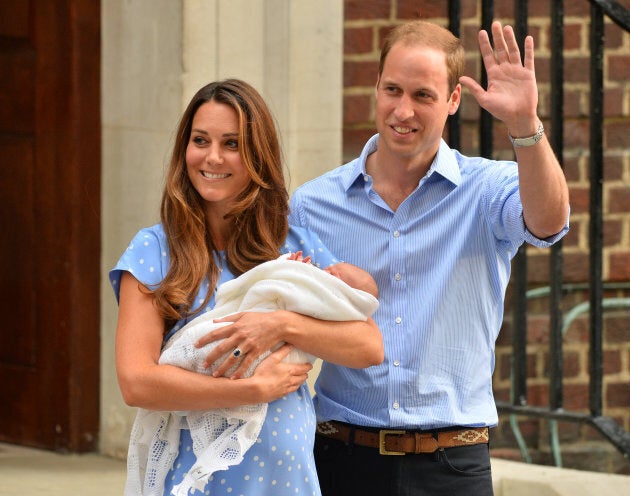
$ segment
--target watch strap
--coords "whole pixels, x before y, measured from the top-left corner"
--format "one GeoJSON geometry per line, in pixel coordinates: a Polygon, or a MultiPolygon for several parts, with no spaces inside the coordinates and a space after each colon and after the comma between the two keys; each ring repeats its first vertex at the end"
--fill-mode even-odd
{"type": "Polygon", "coordinates": [[[539,121],[539,125],[537,131],[534,135],[527,137],[515,138],[511,136],[508,131],[508,136],[511,142],[514,147],[527,147],[532,146],[538,143],[541,139],[544,133],[544,127],[541,121],[539,121]]]}

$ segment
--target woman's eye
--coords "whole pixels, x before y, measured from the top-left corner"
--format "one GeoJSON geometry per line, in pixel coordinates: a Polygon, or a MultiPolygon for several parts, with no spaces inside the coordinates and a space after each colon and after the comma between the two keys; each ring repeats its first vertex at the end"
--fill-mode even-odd
{"type": "Polygon", "coordinates": [[[226,146],[231,149],[238,149],[238,141],[236,140],[229,140],[226,142],[226,146]]]}
{"type": "Polygon", "coordinates": [[[193,137],[192,142],[199,146],[201,146],[207,143],[206,142],[205,138],[204,138],[200,136],[195,136],[197,137],[193,137]]]}

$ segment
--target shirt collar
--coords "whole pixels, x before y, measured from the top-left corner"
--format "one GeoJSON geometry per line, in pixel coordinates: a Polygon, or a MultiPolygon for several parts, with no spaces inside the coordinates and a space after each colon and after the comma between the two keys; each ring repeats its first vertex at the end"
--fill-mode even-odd
{"type": "MultiPolygon", "coordinates": [[[[436,172],[456,186],[461,183],[461,175],[458,162],[454,152],[449,147],[444,140],[441,140],[438,152],[427,174],[427,178],[436,172]]],[[[343,185],[346,192],[358,178],[367,176],[366,167],[367,157],[372,153],[376,151],[378,147],[378,141],[379,135],[375,133],[368,141],[364,147],[359,157],[350,162],[351,172],[346,177],[343,185]]]]}
{"type": "Polygon", "coordinates": [[[377,150],[379,134],[374,134],[368,141],[364,147],[359,157],[350,162],[351,171],[345,178],[343,182],[343,186],[346,191],[352,186],[359,177],[363,178],[367,176],[366,167],[367,159],[369,155],[377,150]]]}
{"type": "Polygon", "coordinates": [[[436,157],[430,167],[429,174],[435,171],[458,187],[462,180],[458,161],[453,151],[442,138],[436,157]]]}

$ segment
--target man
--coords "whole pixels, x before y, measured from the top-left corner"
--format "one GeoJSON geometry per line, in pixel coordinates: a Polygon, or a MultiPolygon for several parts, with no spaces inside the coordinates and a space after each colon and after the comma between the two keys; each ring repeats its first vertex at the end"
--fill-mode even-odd
{"type": "Polygon", "coordinates": [[[524,64],[511,26],[492,25],[493,51],[486,31],[479,33],[479,44],[488,77],[487,92],[469,77],[463,77],[464,53],[460,41],[444,28],[420,20],[396,27],[384,42],[376,87],[375,121],[378,134],[369,140],[360,157],[300,187],[291,201],[290,223],[311,228],[337,257],[368,270],[379,285],[380,307],[375,316],[384,338],[385,360],[382,365],[359,370],[324,364],[316,385],[316,406],[319,425],[315,451],[323,495],[492,495],[487,427],[496,426],[498,418],[492,392],[495,341],[500,328],[511,259],[524,241],[545,248],[562,237],[568,229],[568,192],[566,182],[537,115],[537,88],[535,80],[533,38],[526,38],[524,64]],[[467,87],[480,105],[505,124],[513,143],[518,163],[466,157],[448,147],[441,137],[448,116],[456,112],[461,100],[461,86],[467,87]]]}

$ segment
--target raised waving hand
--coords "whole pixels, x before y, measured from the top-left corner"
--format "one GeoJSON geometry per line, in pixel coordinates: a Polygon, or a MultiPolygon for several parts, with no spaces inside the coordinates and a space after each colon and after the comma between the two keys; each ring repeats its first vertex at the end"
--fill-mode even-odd
{"type": "Polygon", "coordinates": [[[492,38],[494,45],[493,49],[487,32],[483,30],[478,34],[479,45],[487,75],[488,86],[486,91],[472,77],[464,76],[460,77],[460,83],[470,91],[481,107],[506,124],[511,135],[516,137],[534,135],[538,125],[537,110],[538,96],[534,66],[534,42],[531,36],[525,38],[525,52],[523,62],[512,26],[502,27],[500,22],[496,21],[492,23],[492,38]]]}

